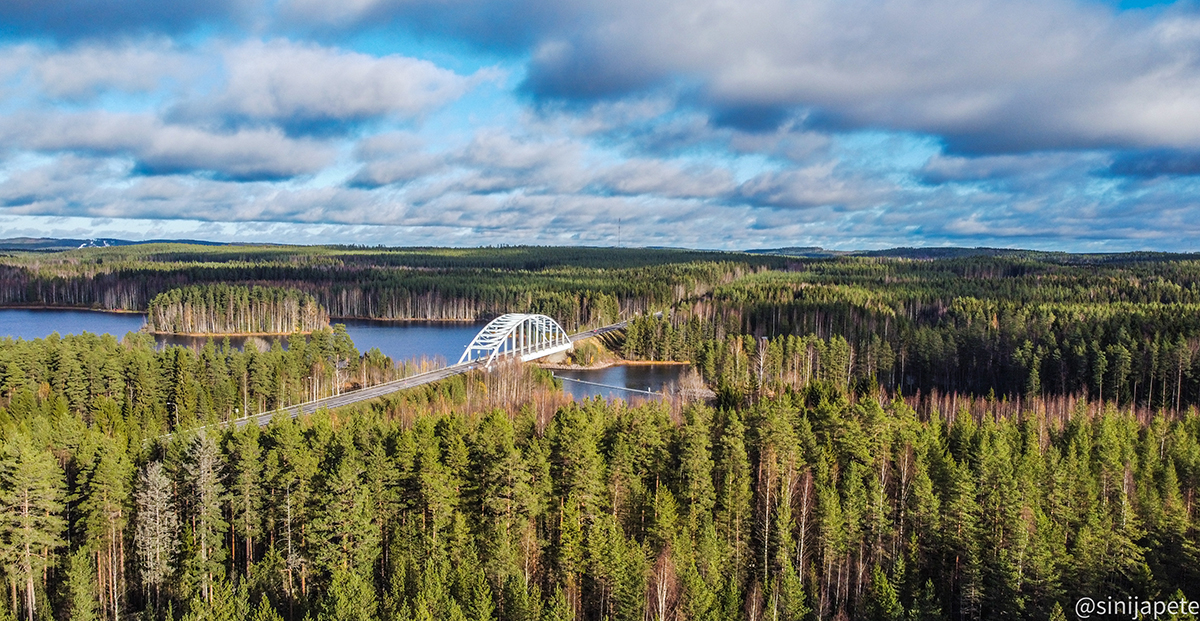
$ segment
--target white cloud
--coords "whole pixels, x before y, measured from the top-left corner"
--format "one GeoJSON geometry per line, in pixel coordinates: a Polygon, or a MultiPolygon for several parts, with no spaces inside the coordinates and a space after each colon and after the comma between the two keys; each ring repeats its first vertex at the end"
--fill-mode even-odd
{"type": "Polygon", "coordinates": [[[739,191],[742,198],[755,204],[786,208],[807,209],[817,207],[833,207],[841,209],[858,209],[875,206],[886,200],[895,188],[889,184],[837,174],[833,161],[790,170],[764,172],[748,180],[740,186],[739,191]]]}
{"type": "Polygon", "coordinates": [[[528,86],[540,96],[590,99],[679,84],[697,84],[700,103],[714,107],[732,123],[772,122],[783,110],[815,122],[840,126],[900,129],[944,135],[963,148],[994,151],[1095,146],[1153,146],[1200,147],[1200,64],[1194,51],[1200,43],[1200,20],[1180,8],[1161,15],[1132,12],[1118,14],[1105,5],[1056,0],[777,0],[741,4],[714,0],[652,0],[644,2],[578,2],[572,6],[591,17],[572,26],[541,32],[542,46],[534,53],[528,86]]]}
{"type": "Polygon", "coordinates": [[[595,182],[613,193],[627,195],[645,195],[675,198],[715,198],[729,195],[735,188],[732,174],[728,170],[707,166],[679,166],[667,161],[647,159],[631,159],[599,172],[595,182]]]}
{"type": "Polygon", "coordinates": [[[238,179],[283,178],[315,173],[331,162],[334,155],[330,147],[313,140],[287,138],[279,129],[245,129],[225,133],[211,132],[189,126],[166,124],[151,115],[87,112],[74,114],[49,114],[10,118],[0,129],[0,135],[25,149],[47,152],[84,152],[129,157],[149,173],[181,173],[210,171],[224,177],[238,179]]]}
{"type": "MultiPolygon", "coordinates": [[[[1101,6],[1033,0],[771,0],[736,6],[712,0],[585,1],[458,4],[383,0],[321,5],[345,22],[420,10],[429,24],[442,11],[493,13],[535,7],[589,19],[535,16],[525,21],[533,44],[511,49],[530,61],[533,107],[517,93],[495,111],[489,98],[448,107],[492,73],[458,74],[441,64],[401,55],[374,56],[336,47],[339,33],[325,30],[320,41],[198,38],[186,44],[163,39],[90,40],[60,48],[41,42],[0,47],[0,159],[0,214],[209,221],[213,230],[279,241],[419,240],[424,243],[615,243],[618,218],[625,221],[624,242],[733,248],[778,245],[865,245],[961,242],[988,244],[1157,244],[1179,248],[1198,232],[1196,148],[1200,148],[1200,22],[1176,7],[1159,14],[1115,14],[1101,6]],[[940,149],[939,136],[953,147],[1002,153],[970,158],[940,149]],[[1106,146],[1176,148],[1114,153],[1106,146]]],[[[506,21],[473,41],[487,48],[506,21]]],[[[277,33],[265,22],[255,37],[277,33]]],[[[502,87],[485,96],[508,98],[502,87]]]]}
{"type": "Polygon", "coordinates": [[[412,181],[436,174],[446,168],[446,155],[429,153],[420,139],[412,134],[401,132],[392,132],[364,139],[357,145],[356,155],[364,164],[351,180],[352,185],[364,187],[376,187],[412,181]]]}
{"type": "Polygon", "coordinates": [[[398,55],[378,57],[340,49],[276,39],[264,42],[248,41],[227,47],[222,55],[226,76],[225,84],[212,97],[199,97],[183,105],[184,115],[211,115],[285,124],[355,121],[386,116],[411,118],[419,116],[460,97],[478,81],[491,76],[486,70],[472,77],[462,76],[427,61],[398,55]]]}
{"type": "Polygon", "coordinates": [[[43,92],[52,98],[81,99],[111,90],[133,93],[154,91],[165,81],[172,78],[189,77],[199,70],[199,58],[176,50],[170,41],[144,41],[137,45],[127,43],[117,46],[89,44],[62,51],[50,52],[41,50],[30,64],[43,92]]]}
{"type": "Polygon", "coordinates": [[[333,24],[342,25],[356,21],[368,14],[380,4],[379,0],[341,0],[334,2],[326,0],[288,0],[281,3],[286,17],[316,23],[333,24]]]}

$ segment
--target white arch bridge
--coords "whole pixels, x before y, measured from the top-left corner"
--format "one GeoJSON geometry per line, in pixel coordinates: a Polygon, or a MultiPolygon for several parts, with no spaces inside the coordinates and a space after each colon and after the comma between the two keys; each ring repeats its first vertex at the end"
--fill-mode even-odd
{"type": "Polygon", "coordinates": [[[538,314],[509,313],[498,317],[487,324],[475,337],[467,347],[457,364],[480,362],[489,368],[496,359],[505,356],[517,357],[524,362],[567,351],[572,348],[572,339],[555,320],[547,316],[538,314]]]}

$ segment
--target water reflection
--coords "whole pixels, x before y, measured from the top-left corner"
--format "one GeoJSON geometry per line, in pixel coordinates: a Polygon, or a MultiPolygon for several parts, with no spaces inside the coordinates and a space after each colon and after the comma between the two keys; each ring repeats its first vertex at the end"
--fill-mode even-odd
{"type": "Polygon", "coordinates": [[[667,388],[676,386],[688,366],[684,364],[670,365],[616,365],[599,369],[574,369],[554,370],[555,375],[567,379],[562,382],[564,392],[576,400],[600,396],[606,399],[623,399],[627,401],[658,398],[643,392],[634,392],[611,387],[621,387],[642,391],[660,392],[667,388]],[[569,380],[584,380],[582,382],[569,380]]]}

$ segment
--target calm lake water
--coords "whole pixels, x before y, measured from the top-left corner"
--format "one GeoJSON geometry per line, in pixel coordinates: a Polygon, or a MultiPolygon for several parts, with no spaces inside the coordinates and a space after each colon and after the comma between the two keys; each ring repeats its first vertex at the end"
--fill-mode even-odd
{"type": "Polygon", "coordinates": [[[145,315],[133,313],[114,313],[74,310],[46,310],[0,309],[0,338],[9,337],[29,340],[46,337],[55,332],[61,335],[78,334],[86,331],[98,334],[111,333],[119,339],[129,332],[136,332],[145,324],[145,315]]]}
{"type": "MultiPolygon", "coordinates": [[[[395,360],[444,359],[447,364],[454,364],[475,335],[485,324],[453,322],[394,322],[355,320],[344,320],[349,335],[361,353],[375,347],[395,360]]],[[[109,333],[121,339],[126,333],[139,331],[145,323],[144,315],[133,313],[115,313],[75,310],[0,309],[0,338],[9,337],[28,340],[46,337],[55,332],[62,335],[90,332],[100,334],[109,333]]],[[[561,377],[583,380],[590,383],[563,381],[564,392],[577,399],[599,396],[630,400],[635,397],[650,398],[646,395],[594,385],[598,384],[643,390],[659,391],[666,385],[677,381],[686,367],[682,365],[657,366],[617,366],[592,370],[556,370],[555,374],[561,377]]],[[[157,341],[168,344],[202,346],[205,338],[160,336],[157,341]]],[[[231,339],[231,344],[241,347],[247,339],[231,339]]]]}
{"type": "Polygon", "coordinates": [[[563,378],[563,391],[578,400],[598,395],[608,399],[624,399],[628,401],[637,398],[647,399],[655,397],[646,394],[614,388],[607,388],[612,386],[641,391],[661,391],[664,387],[677,383],[688,365],[618,365],[600,369],[587,369],[553,370],[556,376],[563,378]]]}
{"type": "Polygon", "coordinates": [[[485,323],[445,322],[389,322],[354,320],[344,320],[347,332],[359,350],[365,352],[373,347],[378,347],[380,351],[396,360],[416,360],[424,356],[430,359],[441,356],[449,364],[455,364],[476,334],[484,327],[485,323]]]}
{"type": "MultiPolygon", "coordinates": [[[[451,364],[456,363],[467,345],[484,324],[466,323],[414,322],[389,322],[345,320],[347,331],[361,353],[375,347],[396,360],[416,360],[424,356],[432,360],[439,356],[451,364]]],[[[86,332],[111,334],[120,339],[127,333],[139,331],[145,323],[145,315],[136,313],[112,313],[76,310],[0,309],[0,338],[7,337],[26,339],[44,338],[55,332],[64,335],[86,332]]],[[[207,338],[160,335],[155,338],[161,343],[188,346],[203,346],[207,338]]],[[[231,338],[231,343],[239,347],[243,346],[248,338],[231,338]]],[[[274,337],[269,337],[261,340],[269,344],[274,337]]]]}

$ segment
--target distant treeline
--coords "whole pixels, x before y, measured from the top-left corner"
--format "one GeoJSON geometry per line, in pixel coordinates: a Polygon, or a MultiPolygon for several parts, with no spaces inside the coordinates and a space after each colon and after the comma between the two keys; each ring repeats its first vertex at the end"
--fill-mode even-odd
{"type": "Polygon", "coordinates": [[[250,287],[222,284],[205,284],[173,289],[158,295],[150,302],[147,314],[147,328],[150,332],[182,334],[276,334],[309,333],[329,326],[329,315],[313,296],[294,289],[258,286],[250,287]]]}
{"type": "Polygon", "coordinates": [[[989,322],[954,316],[945,323],[931,327],[902,326],[890,339],[872,333],[848,339],[835,332],[828,340],[812,334],[757,338],[693,319],[675,324],[664,318],[639,318],[632,322],[622,351],[631,359],[694,361],[713,384],[741,389],[780,380],[799,388],[810,379],[832,373],[842,386],[865,380],[905,394],[936,391],[1027,398],[1055,395],[1072,395],[1142,407],[1181,410],[1200,403],[1200,306],[1188,309],[1160,309],[1156,316],[1137,311],[1097,315],[1033,308],[1013,308],[1015,314],[989,329],[989,322]],[[1148,335],[1134,339],[1131,334],[1148,335]]]}
{"type": "Polygon", "coordinates": [[[0,258],[0,305],[84,306],[107,309],[144,310],[158,293],[190,284],[228,283],[296,288],[313,295],[332,316],[393,319],[476,320],[508,312],[536,312],[550,315],[569,329],[605,324],[708,292],[753,271],[785,264],[784,259],[686,251],[540,248],[398,251],[313,247],[201,247],[152,245],[89,249],[48,255],[34,254],[0,258]]]}

